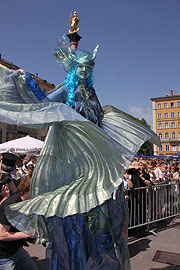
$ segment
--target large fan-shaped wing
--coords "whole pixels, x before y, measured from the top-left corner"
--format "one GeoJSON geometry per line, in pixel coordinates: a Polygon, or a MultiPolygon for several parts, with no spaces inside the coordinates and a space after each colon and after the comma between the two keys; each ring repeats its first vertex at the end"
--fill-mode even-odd
{"type": "Polygon", "coordinates": [[[26,73],[22,70],[11,70],[0,64],[0,101],[4,101],[10,103],[31,103],[31,104],[35,103],[39,103],[40,101],[38,98],[38,94],[37,97],[35,92],[42,92],[42,91],[38,86],[36,82],[35,89],[34,93],[27,82],[31,82],[34,80],[34,84],[35,84],[35,80],[29,74],[29,78],[27,79],[24,78],[25,74],[26,73]]]}

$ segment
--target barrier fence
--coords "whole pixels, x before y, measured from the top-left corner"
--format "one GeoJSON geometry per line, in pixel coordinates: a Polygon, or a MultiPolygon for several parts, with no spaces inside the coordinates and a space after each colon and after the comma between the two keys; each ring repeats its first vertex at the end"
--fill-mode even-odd
{"type": "Polygon", "coordinates": [[[128,194],[129,198],[128,200],[129,214],[129,229],[153,223],[161,220],[180,215],[180,182],[175,184],[160,184],[153,186],[137,188],[128,190],[128,194]]]}

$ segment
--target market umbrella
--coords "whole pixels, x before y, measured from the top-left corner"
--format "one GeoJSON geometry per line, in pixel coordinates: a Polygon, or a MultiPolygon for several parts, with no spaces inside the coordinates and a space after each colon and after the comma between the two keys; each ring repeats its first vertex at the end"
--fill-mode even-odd
{"type": "Polygon", "coordinates": [[[34,138],[27,135],[27,136],[13,140],[0,144],[0,153],[8,152],[15,153],[21,153],[36,152],[42,148],[44,142],[40,140],[34,138]]]}

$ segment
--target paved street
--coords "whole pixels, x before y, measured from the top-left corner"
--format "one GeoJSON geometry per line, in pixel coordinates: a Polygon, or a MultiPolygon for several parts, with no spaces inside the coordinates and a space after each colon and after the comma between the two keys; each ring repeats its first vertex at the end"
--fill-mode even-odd
{"type": "MultiPolygon", "coordinates": [[[[143,269],[144,270],[171,270],[180,269],[180,267],[168,264],[152,261],[153,258],[157,250],[171,252],[180,254],[180,219],[177,219],[173,222],[169,223],[165,221],[158,224],[157,237],[153,235],[149,235],[149,236],[134,240],[129,242],[129,250],[130,254],[131,266],[132,270],[139,270],[143,269]]],[[[180,257],[179,259],[179,266],[180,264],[180,257]]]]}
{"type": "MultiPolygon", "coordinates": [[[[170,223],[165,221],[158,224],[158,228],[156,229],[157,237],[153,235],[149,235],[149,236],[138,239],[134,239],[130,237],[128,246],[129,246],[131,265],[132,270],[173,270],[180,270],[180,266],[176,266],[159,262],[152,261],[153,258],[157,250],[171,252],[180,254],[180,218],[175,220],[170,223]]],[[[31,245],[27,249],[30,254],[33,258],[37,266],[40,270],[44,269],[45,248],[42,246],[31,245]]],[[[179,265],[180,265],[180,259],[179,261],[179,265]]]]}

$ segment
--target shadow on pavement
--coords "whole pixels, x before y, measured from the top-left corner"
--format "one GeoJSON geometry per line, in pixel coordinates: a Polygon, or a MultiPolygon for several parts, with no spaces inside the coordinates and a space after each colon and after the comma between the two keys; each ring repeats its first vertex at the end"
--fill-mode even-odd
{"type": "Polygon", "coordinates": [[[135,242],[130,244],[128,244],[130,258],[131,258],[135,256],[142,251],[146,251],[146,249],[150,248],[149,243],[153,240],[145,239],[140,239],[135,242]]]}

